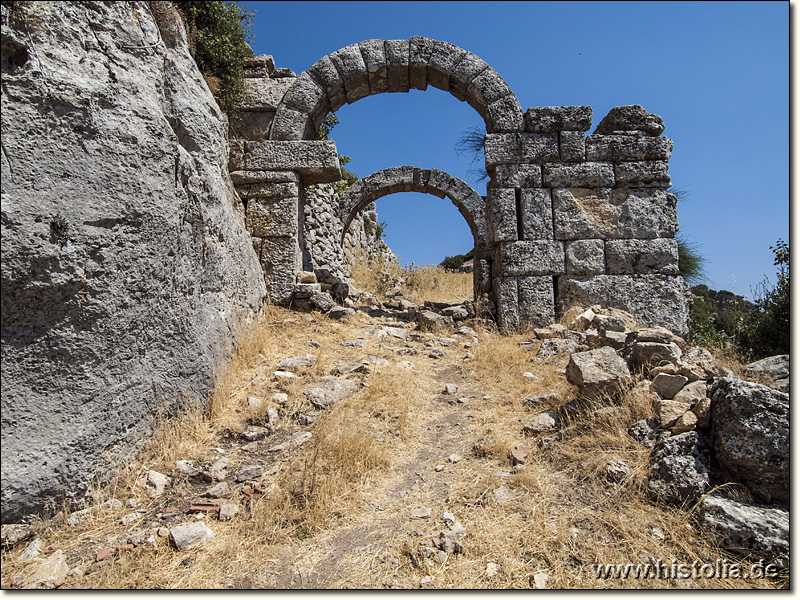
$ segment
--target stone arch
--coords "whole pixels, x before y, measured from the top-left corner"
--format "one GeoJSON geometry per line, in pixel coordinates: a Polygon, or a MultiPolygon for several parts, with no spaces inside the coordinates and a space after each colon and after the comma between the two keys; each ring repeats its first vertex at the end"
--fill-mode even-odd
{"type": "Polygon", "coordinates": [[[400,192],[415,192],[435,195],[440,198],[449,198],[457,208],[469,226],[473,236],[475,248],[481,250],[485,245],[485,199],[465,182],[438,169],[424,169],[411,166],[401,166],[381,170],[355,182],[340,199],[340,212],[342,223],[342,238],[357,214],[372,202],[387,195],[400,192]]]}
{"type": "Polygon", "coordinates": [[[291,140],[312,139],[327,114],[367,96],[382,93],[407,92],[411,89],[425,90],[429,85],[450,93],[457,98],[470,104],[485,120],[487,133],[517,132],[523,128],[523,115],[518,99],[500,75],[479,57],[450,43],[423,37],[413,37],[409,40],[390,40],[374,39],[347,46],[321,59],[300,75],[281,100],[271,127],[270,140],[291,140]]]}

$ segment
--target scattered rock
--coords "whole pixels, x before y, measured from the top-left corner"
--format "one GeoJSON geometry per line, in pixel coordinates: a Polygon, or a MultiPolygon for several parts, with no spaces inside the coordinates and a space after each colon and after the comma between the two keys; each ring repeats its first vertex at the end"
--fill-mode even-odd
{"type": "Polygon", "coordinates": [[[252,442],[260,440],[265,438],[271,433],[269,429],[262,427],[250,425],[245,428],[240,435],[241,438],[247,441],[252,442]]]}
{"type": "Polygon", "coordinates": [[[424,588],[432,586],[435,582],[437,577],[433,576],[424,576],[420,581],[420,587],[424,588]]]}
{"type": "Polygon", "coordinates": [[[383,358],[378,357],[373,355],[369,355],[371,356],[368,356],[368,360],[373,364],[377,366],[385,366],[389,365],[389,361],[383,358]]]}
{"type": "Polygon", "coordinates": [[[340,345],[344,347],[351,347],[366,348],[366,340],[356,339],[354,340],[347,340],[340,342],[340,345]]]}
{"type": "Polygon", "coordinates": [[[221,505],[219,513],[219,521],[227,521],[232,519],[238,514],[239,510],[239,506],[235,504],[228,503],[221,505]]]}
{"type": "Polygon", "coordinates": [[[516,465],[525,463],[530,453],[530,448],[526,445],[515,445],[510,450],[510,455],[512,462],[512,464],[516,465]]]}
{"type": "Polygon", "coordinates": [[[707,383],[703,380],[699,380],[688,384],[681,389],[672,399],[678,402],[686,403],[693,405],[700,400],[707,397],[707,383]]]}
{"type": "Polygon", "coordinates": [[[10,548],[26,540],[33,535],[31,526],[27,524],[3,524],[0,528],[0,541],[4,548],[10,548]]]}
{"type": "Polygon", "coordinates": [[[388,335],[395,338],[400,339],[405,339],[409,331],[404,328],[390,327],[384,327],[382,330],[388,335]]]}
{"type": "Polygon", "coordinates": [[[575,353],[578,349],[579,344],[575,339],[549,338],[542,341],[538,352],[538,356],[543,357],[551,357],[555,356],[575,353]]]}
{"type": "Polygon", "coordinates": [[[534,435],[546,431],[556,429],[560,423],[560,416],[558,412],[554,410],[545,410],[527,421],[523,428],[524,433],[531,435],[534,435]]]}
{"type": "Polygon", "coordinates": [[[423,331],[434,331],[447,329],[453,326],[454,322],[452,317],[441,315],[429,310],[424,310],[417,313],[418,330],[423,331]]]}
{"type": "Polygon", "coordinates": [[[451,347],[455,344],[456,340],[452,338],[437,337],[432,340],[432,342],[441,346],[446,347],[451,347]]]}
{"type": "Polygon", "coordinates": [[[62,550],[57,550],[40,564],[31,578],[29,583],[24,587],[31,589],[53,589],[58,587],[63,584],[69,571],[69,567],[67,563],[62,550]]]}
{"type": "Polygon", "coordinates": [[[272,400],[279,405],[283,405],[287,403],[288,401],[288,395],[285,393],[276,393],[272,395],[272,400]]]}
{"type": "Polygon", "coordinates": [[[774,500],[788,505],[789,497],[789,396],[766,386],[734,379],[722,378],[715,381],[710,391],[712,419],[711,437],[719,464],[732,478],[748,487],[755,497],[766,502],[774,500]]]}
{"type": "Polygon", "coordinates": [[[789,511],[778,507],[763,507],[736,501],[722,496],[710,495],[700,503],[700,517],[705,525],[716,533],[719,544],[724,548],[745,554],[753,551],[771,556],[789,552],[790,527],[789,511]]]}
{"type": "Polygon", "coordinates": [[[41,552],[44,546],[44,542],[39,537],[35,537],[30,543],[19,557],[23,561],[27,561],[39,558],[41,552]]]}
{"type": "Polygon", "coordinates": [[[678,435],[695,429],[698,421],[696,414],[690,411],[687,411],[677,419],[671,430],[673,435],[678,435]]]}
{"type": "Polygon", "coordinates": [[[273,371],[273,377],[278,381],[297,379],[297,375],[295,373],[288,371],[273,371]]]}
{"type": "Polygon", "coordinates": [[[448,512],[444,512],[442,516],[442,520],[446,522],[455,523],[455,517],[452,513],[448,512]]]}
{"type": "Polygon", "coordinates": [[[171,537],[174,544],[178,550],[186,550],[196,547],[213,539],[214,535],[204,522],[196,522],[192,523],[185,523],[172,528],[170,532],[171,537]]]}
{"type": "Polygon", "coordinates": [[[447,357],[445,353],[442,349],[438,348],[434,348],[428,354],[428,358],[440,359],[447,357]]]}
{"type": "Polygon", "coordinates": [[[137,512],[133,512],[127,514],[120,518],[120,523],[126,526],[130,525],[141,519],[142,515],[137,512]]]}
{"type": "Polygon", "coordinates": [[[458,385],[454,384],[446,384],[445,387],[444,391],[442,393],[446,395],[453,395],[457,394],[459,387],[458,385]]]}
{"type": "Polygon", "coordinates": [[[485,575],[488,578],[492,578],[496,576],[499,572],[499,568],[497,564],[492,562],[486,564],[485,575]]]}
{"type": "Polygon", "coordinates": [[[605,473],[608,480],[618,483],[621,482],[631,474],[631,469],[629,465],[623,461],[619,460],[611,460],[606,466],[605,473]]]}
{"type": "Polygon", "coordinates": [[[66,522],[70,526],[77,526],[82,524],[86,522],[91,519],[94,513],[94,508],[87,508],[71,513],[66,522]]]}
{"type": "Polygon", "coordinates": [[[473,337],[477,336],[475,330],[467,326],[462,326],[455,330],[454,335],[463,335],[473,337]]]}
{"type": "Polygon", "coordinates": [[[614,350],[608,347],[571,354],[566,370],[566,375],[569,382],[582,388],[582,393],[594,395],[614,392],[621,387],[629,385],[631,378],[631,374],[624,360],[618,356],[614,350]]]}
{"type": "Polygon", "coordinates": [[[227,468],[230,464],[230,460],[226,457],[222,457],[211,465],[209,469],[208,474],[211,479],[216,481],[220,481],[226,478],[227,474],[227,468]]]}
{"type": "Polygon", "coordinates": [[[689,379],[685,376],[662,373],[657,375],[652,382],[652,389],[658,393],[663,399],[671,399],[685,386],[689,379]]]}
{"type": "Polygon", "coordinates": [[[700,398],[691,410],[696,415],[697,419],[696,427],[702,429],[706,428],[710,425],[711,417],[711,399],[707,397],[700,398]]]}
{"type": "Polygon", "coordinates": [[[444,465],[440,464],[438,465],[436,465],[434,469],[436,472],[440,472],[445,469],[444,465]]]}
{"type": "Polygon", "coordinates": [[[303,390],[309,401],[318,409],[323,409],[355,393],[358,389],[358,384],[354,381],[332,377],[327,377],[322,379],[322,383],[315,383],[308,386],[303,390]]]}
{"type": "Polygon", "coordinates": [[[537,573],[532,576],[533,582],[533,587],[540,590],[546,589],[549,577],[546,573],[537,573]]]}
{"type": "Polygon", "coordinates": [[[677,364],[681,357],[681,351],[678,345],[674,343],[662,343],[637,341],[633,346],[632,358],[636,366],[650,369],[666,364],[677,364]]]}
{"type": "Polygon", "coordinates": [[[463,459],[460,455],[456,454],[452,454],[449,458],[448,461],[454,464],[459,462],[463,459]]]}
{"type": "Polygon", "coordinates": [[[296,448],[302,445],[312,437],[312,433],[301,431],[292,434],[289,440],[281,444],[272,447],[267,451],[272,452],[280,452],[292,448],[296,448]]]}
{"type": "Polygon", "coordinates": [[[254,480],[258,479],[262,476],[263,472],[263,467],[259,465],[247,465],[238,470],[235,477],[237,482],[242,482],[250,480],[254,480]]]}
{"type": "Polygon", "coordinates": [[[354,310],[350,308],[341,306],[333,306],[327,314],[328,317],[334,320],[348,320],[356,314],[354,310]]]}
{"type": "Polygon", "coordinates": [[[559,394],[555,393],[548,393],[550,394],[534,395],[528,396],[522,400],[522,405],[531,408],[538,408],[547,405],[556,405],[561,403],[561,398],[559,394]]]}
{"type": "Polygon", "coordinates": [[[278,363],[277,368],[280,371],[297,372],[312,367],[316,362],[316,357],[309,355],[297,356],[285,359],[278,363]]]}
{"type": "Polygon", "coordinates": [[[413,362],[407,361],[401,361],[397,363],[398,367],[409,370],[415,368],[415,366],[413,362]]]}
{"type": "Polygon", "coordinates": [[[646,447],[652,447],[670,435],[668,432],[660,428],[658,421],[654,418],[648,418],[634,423],[628,430],[628,434],[637,441],[646,447]]]}
{"type": "Polygon", "coordinates": [[[415,519],[422,519],[431,517],[432,512],[431,508],[424,507],[426,508],[419,508],[411,510],[410,518],[415,519]]]}

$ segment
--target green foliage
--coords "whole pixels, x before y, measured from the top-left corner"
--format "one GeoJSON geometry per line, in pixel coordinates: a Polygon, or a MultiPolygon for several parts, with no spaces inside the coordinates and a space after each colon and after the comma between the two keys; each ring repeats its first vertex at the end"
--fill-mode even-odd
{"type": "Polygon", "coordinates": [[[765,279],[757,288],[755,292],[756,315],[748,324],[743,336],[743,344],[748,348],[754,360],[778,354],[788,354],[790,347],[790,293],[789,270],[789,244],[779,239],[775,246],[770,247],[775,256],[774,265],[778,267],[777,273],[777,283],[773,286],[765,279]]]}
{"type": "Polygon", "coordinates": [[[230,116],[235,113],[235,107],[245,100],[246,94],[243,65],[245,60],[253,54],[247,42],[252,39],[253,13],[235,2],[188,0],[174,2],[185,22],[188,34],[190,49],[199,69],[206,77],[218,103],[224,112],[230,116]],[[218,86],[210,83],[217,81],[211,78],[219,79],[218,86]]]}
{"type": "MultiPolygon", "coordinates": [[[[342,175],[342,179],[334,185],[338,194],[342,194],[354,183],[359,179],[357,174],[346,169],[342,166],[351,162],[351,157],[346,155],[339,154],[340,167],[342,175]]],[[[333,129],[339,122],[338,117],[333,113],[328,113],[319,129],[315,135],[315,140],[328,140],[333,129]]]]}
{"type": "Polygon", "coordinates": [[[385,220],[377,224],[376,229],[376,234],[381,241],[385,238],[385,234],[388,224],[385,220]]]}
{"type": "Polygon", "coordinates": [[[717,292],[704,285],[697,285],[691,288],[694,298],[692,309],[688,341],[695,344],[729,350],[744,360],[755,360],[778,354],[789,354],[789,315],[790,311],[789,260],[789,245],[779,239],[777,245],[771,248],[775,256],[774,263],[778,268],[776,285],[772,287],[766,279],[757,287],[754,304],[726,290],[717,292]]]}
{"type": "Polygon", "coordinates": [[[473,258],[473,250],[471,250],[466,254],[462,255],[448,256],[438,265],[441,267],[450,270],[456,270],[463,266],[463,264],[469,260],[473,258]]]}

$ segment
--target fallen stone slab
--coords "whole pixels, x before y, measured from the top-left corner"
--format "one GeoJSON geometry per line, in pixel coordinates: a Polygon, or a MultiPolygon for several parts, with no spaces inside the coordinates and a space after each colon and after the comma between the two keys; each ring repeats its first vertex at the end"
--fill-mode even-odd
{"type": "Polygon", "coordinates": [[[302,445],[312,437],[311,432],[297,432],[292,434],[289,440],[285,442],[269,448],[268,452],[278,452],[292,448],[296,448],[302,445]]]}
{"type": "Polygon", "coordinates": [[[60,586],[65,582],[69,568],[62,550],[56,550],[39,565],[29,582],[25,587],[29,589],[53,589],[60,586]]]}
{"type": "Polygon", "coordinates": [[[523,427],[523,432],[527,434],[532,435],[555,429],[559,426],[561,418],[558,412],[554,410],[546,410],[529,419],[523,427]]]}
{"type": "Polygon", "coordinates": [[[32,529],[30,525],[26,524],[2,524],[0,531],[0,541],[3,547],[12,547],[26,540],[32,536],[32,529]]]}
{"type": "Polygon", "coordinates": [[[680,502],[696,500],[709,490],[709,449],[695,431],[667,438],[655,446],[653,453],[654,462],[648,484],[648,491],[655,498],[672,502],[680,502]]]}
{"type": "Polygon", "coordinates": [[[701,502],[699,515],[705,525],[715,533],[718,542],[723,548],[745,554],[755,552],[770,556],[789,552],[790,527],[789,511],[779,507],[764,507],[740,502],[722,496],[712,495],[707,497],[701,502]]]}
{"type": "Polygon", "coordinates": [[[278,363],[277,370],[282,371],[297,372],[312,367],[316,362],[316,357],[309,355],[297,356],[285,359],[278,363]]]}

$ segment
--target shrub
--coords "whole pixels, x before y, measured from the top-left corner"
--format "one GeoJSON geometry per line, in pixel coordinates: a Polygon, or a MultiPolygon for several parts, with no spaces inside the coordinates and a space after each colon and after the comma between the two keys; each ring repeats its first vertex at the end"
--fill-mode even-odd
{"type": "Polygon", "coordinates": [[[236,106],[245,100],[246,93],[243,64],[245,60],[253,54],[248,42],[252,37],[253,13],[235,2],[188,0],[174,2],[186,25],[190,50],[201,72],[218,86],[214,96],[223,111],[230,116],[234,114],[236,106]],[[218,83],[212,78],[219,79],[218,83]]]}

